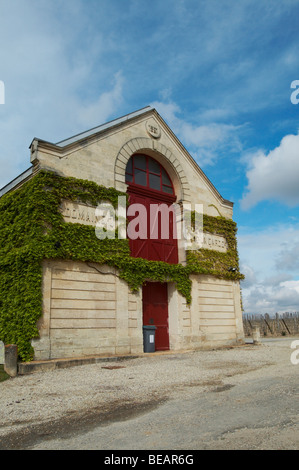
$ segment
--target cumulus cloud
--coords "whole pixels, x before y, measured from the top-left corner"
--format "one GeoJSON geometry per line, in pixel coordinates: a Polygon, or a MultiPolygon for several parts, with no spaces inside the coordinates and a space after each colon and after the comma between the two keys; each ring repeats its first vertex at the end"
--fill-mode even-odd
{"type": "Polygon", "coordinates": [[[286,287],[289,288],[293,289],[297,292],[299,293],[299,281],[289,280],[287,281],[281,283],[281,284],[286,287]]]}
{"type": "Polygon", "coordinates": [[[299,186],[298,182],[299,168],[299,133],[296,135],[287,135],[281,141],[280,145],[267,154],[261,151],[256,152],[251,158],[250,167],[247,172],[248,185],[246,191],[241,201],[241,205],[243,209],[248,209],[265,200],[275,200],[283,203],[293,208],[299,204],[299,186]]]}
{"type": "Polygon", "coordinates": [[[265,314],[274,315],[275,313],[294,312],[299,312],[299,281],[288,281],[281,283],[277,286],[258,285],[253,288],[248,290],[244,289],[243,292],[243,305],[246,313],[251,314],[265,314]]]}
{"type": "Polygon", "coordinates": [[[240,271],[245,274],[245,281],[241,282],[243,302],[245,313],[252,314],[269,314],[282,313],[288,311],[299,311],[299,282],[297,277],[298,269],[298,256],[297,252],[298,248],[296,241],[299,241],[299,226],[295,224],[291,224],[287,226],[278,225],[262,230],[248,233],[247,229],[239,227],[238,245],[240,260],[240,271]],[[289,243],[288,240],[293,240],[293,243],[289,243]]]}

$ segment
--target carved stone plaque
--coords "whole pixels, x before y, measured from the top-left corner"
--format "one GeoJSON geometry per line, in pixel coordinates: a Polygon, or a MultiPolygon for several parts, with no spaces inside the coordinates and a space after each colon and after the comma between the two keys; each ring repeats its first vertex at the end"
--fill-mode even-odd
{"type": "Polygon", "coordinates": [[[157,139],[161,136],[161,130],[159,126],[156,121],[152,118],[146,122],[146,129],[149,135],[154,138],[157,139]]]}
{"type": "Polygon", "coordinates": [[[95,226],[97,222],[97,218],[95,214],[96,208],[68,201],[62,201],[60,209],[65,221],[67,222],[78,223],[85,225],[95,226]]]}
{"type": "Polygon", "coordinates": [[[204,233],[203,236],[203,243],[202,248],[207,249],[215,250],[221,252],[226,252],[227,250],[227,243],[224,237],[208,233],[204,233]]]}

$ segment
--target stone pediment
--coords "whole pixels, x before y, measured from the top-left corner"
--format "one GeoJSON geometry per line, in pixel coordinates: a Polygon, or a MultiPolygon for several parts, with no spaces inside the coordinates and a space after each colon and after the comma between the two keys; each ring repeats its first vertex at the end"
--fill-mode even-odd
{"type": "Polygon", "coordinates": [[[12,190],[41,170],[53,171],[59,175],[92,181],[98,184],[108,187],[114,187],[119,190],[125,192],[127,188],[125,180],[125,171],[128,160],[135,153],[144,153],[156,159],[164,166],[174,183],[177,202],[200,203],[204,204],[204,212],[210,215],[220,215],[228,218],[232,218],[233,203],[223,198],[218,191],[170,128],[154,108],[149,106],[56,143],[49,142],[35,137],[30,146],[32,167],[24,175],[17,178],[5,187],[1,194],[12,190]]]}
{"type": "Polygon", "coordinates": [[[119,190],[126,191],[125,176],[126,165],[131,155],[137,152],[144,152],[159,160],[164,164],[171,177],[178,181],[176,192],[179,201],[192,202],[196,196],[198,202],[207,202],[206,207],[216,206],[221,215],[231,218],[233,204],[223,198],[180,141],[155,109],[150,106],[137,111],[54,144],[40,139],[34,139],[30,147],[31,151],[31,162],[37,167],[56,171],[63,176],[70,176],[95,181],[96,183],[114,187],[119,190]]]}

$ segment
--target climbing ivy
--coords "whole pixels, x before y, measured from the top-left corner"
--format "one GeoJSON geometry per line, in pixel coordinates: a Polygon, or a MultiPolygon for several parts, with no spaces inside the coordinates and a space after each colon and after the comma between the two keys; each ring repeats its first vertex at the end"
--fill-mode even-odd
{"type": "Polygon", "coordinates": [[[113,188],[107,188],[85,180],[59,176],[52,172],[41,171],[20,188],[1,197],[0,206],[0,339],[7,344],[12,343],[17,344],[20,359],[24,361],[32,360],[35,355],[30,341],[38,336],[37,320],[42,316],[42,259],[63,259],[84,261],[110,265],[118,269],[119,276],[127,282],[132,291],[136,291],[146,280],[175,283],[178,290],[186,299],[187,303],[191,302],[191,285],[190,274],[210,274],[218,277],[237,280],[243,278],[238,269],[238,259],[236,241],[236,223],[224,218],[204,216],[204,231],[222,235],[227,239],[228,253],[221,253],[211,250],[200,250],[187,253],[187,262],[185,266],[180,264],[174,265],[163,262],[131,257],[128,240],[115,238],[99,240],[95,235],[95,227],[65,222],[59,208],[63,200],[85,203],[96,207],[101,201],[110,201],[116,210],[119,197],[125,195],[113,188]],[[227,271],[232,266],[237,268],[236,272],[227,271]]]}
{"type": "Polygon", "coordinates": [[[236,237],[237,233],[237,226],[235,222],[222,216],[213,217],[205,214],[203,216],[203,230],[208,233],[221,236],[225,238],[227,245],[227,251],[223,252],[207,249],[202,249],[187,252],[187,262],[190,270],[198,273],[202,270],[206,270],[207,274],[223,279],[239,280],[244,279],[243,275],[239,273],[239,260],[237,246],[237,241],[236,237]]]}

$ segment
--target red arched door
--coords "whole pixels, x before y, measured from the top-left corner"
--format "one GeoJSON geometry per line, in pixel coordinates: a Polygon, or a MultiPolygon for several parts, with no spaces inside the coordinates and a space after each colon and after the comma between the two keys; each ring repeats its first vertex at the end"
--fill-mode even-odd
{"type": "MultiPolygon", "coordinates": [[[[155,261],[162,261],[173,264],[178,263],[178,252],[176,234],[176,224],[175,213],[172,206],[176,199],[172,182],[168,174],[161,164],[147,155],[135,154],[129,160],[126,170],[126,182],[128,186],[129,203],[128,216],[128,232],[131,254],[133,256],[155,261]]],[[[162,350],[169,349],[168,304],[167,283],[148,282],[143,287],[143,325],[156,325],[156,339],[155,344],[156,350],[162,350]]]]}
{"type": "Polygon", "coordinates": [[[132,156],[128,163],[126,170],[126,182],[128,185],[128,190],[130,209],[128,213],[129,226],[128,235],[130,243],[131,256],[135,257],[139,257],[150,260],[163,261],[173,264],[178,263],[178,255],[174,207],[172,205],[176,199],[171,179],[161,164],[152,158],[145,155],[137,154],[132,156]]]}

